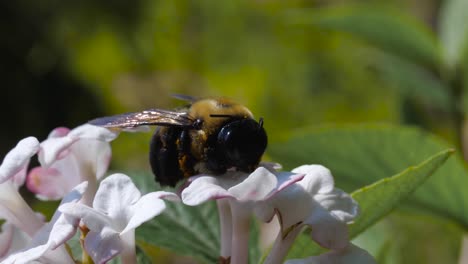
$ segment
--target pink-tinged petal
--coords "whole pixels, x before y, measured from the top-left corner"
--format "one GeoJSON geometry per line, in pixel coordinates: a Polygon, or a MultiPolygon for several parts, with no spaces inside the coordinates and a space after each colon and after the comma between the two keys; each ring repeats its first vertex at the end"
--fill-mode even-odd
{"type": "Polygon", "coordinates": [[[276,172],[276,175],[263,167],[259,167],[253,172],[242,182],[234,186],[228,190],[238,201],[260,201],[268,199],[285,188],[303,179],[304,175],[302,174],[297,174],[286,172],[276,172]]]}
{"type": "Polygon", "coordinates": [[[96,264],[106,263],[111,259],[120,253],[123,249],[122,241],[119,237],[119,234],[111,230],[106,228],[100,232],[94,232],[92,231],[88,233],[85,239],[85,249],[91,257],[96,264]]]}
{"type": "Polygon", "coordinates": [[[17,145],[6,155],[0,167],[0,184],[10,179],[15,175],[19,173],[27,167],[29,163],[30,158],[34,155],[39,151],[39,143],[37,139],[33,137],[30,137],[20,140],[17,145]]]}
{"type": "Polygon", "coordinates": [[[118,173],[109,176],[102,181],[96,194],[93,203],[93,207],[97,210],[103,211],[110,217],[114,219],[126,219],[125,213],[127,208],[136,203],[140,199],[141,195],[140,191],[138,190],[129,177],[123,174],[118,173]]]}
{"type": "Polygon", "coordinates": [[[68,136],[75,138],[99,140],[100,141],[109,142],[113,140],[117,137],[119,133],[115,131],[112,131],[106,128],[101,127],[88,124],[84,124],[71,130],[68,136]]]}
{"type": "Polygon", "coordinates": [[[39,161],[42,166],[47,167],[51,165],[56,160],[64,158],[68,154],[68,150],[72,144],[78,140],[78,138],[74,138],[67,136],[56,138],[55,137],[47,139],[40,144],[40,150],[38,156],[39,161]]]}
{"type": "Polygon", "coordinates": [[[162,199],[170,201],[178,202],[181,201],[180,197],[174,193],[165,191],[156,191],[158,192],[154,192],[155,196],[162,199]]]}
{"type": "Polygon", "coordinates": [[[256,201],[265,199],[270,193],[274,191],[278,184],[278,180],[276,176],[264,167],[259,167],[253,172],[243,181],[236,185],[232,187],[228,190],[230,194],[234,196],[237,200],[242,201],[256,201]]]}
{"type": "Polygon", "coordinates": [[[375,264],[377,263],[373,257],[369,253],[363,249],[356,246],[351,243],[342,250],[333,250],[318,256],[315,256],[304,259],[300,259],[290,260],[286,261],[285,264],[375,264]]]}
{"type": "Polygon", "coordinates": [[[287,172],[277,172],[276,175],[278,182],[276,187],[274,191],[269,194],[266,198],[267,199],[268,199],[284,189],[302,180],[305,176],[305,174],[299,174],[287,172]]]}
{"type": "Polygon", "coordinates": [[[27,188],[32,192],[36,194],[37,197],[42,200],[57,200],[61,198],[65,195],[68,190],[68,184],[65,178],[59,170],[52,168],[36,167],[31,170],[28,176],[26,184],[27,188]]]}
{"type": "Polygon", "coordinates": [[[321,193],[327,193],[332,191],[334,187],[334,180],[330,170],[325,167],[321,165],[304,165],[299,167],[292,170],[293,173],[298,173],[305,174],[304,178],[299,184],[303,186],[303,188],[309,192],[314,194],[321,193]]]}
{"type": "Polygon", "coordinates": [[[346,223],[350,223],[356,218],[359,213],[359,205],[350,195],[339,189],[334,189],[331,193],[319,194],[314,197],[315,200],[332,215],[339,220],[346,223]]]}
{"type": "Polygon", "coordinates": [[[128,223],[124,230],[121,231],[121,235],[125,233],[129,230],[135,229],[143,223],[151,219],[165,210],[166,206],[163,200],[160,199],[160,194],[154,192],[145,195],[140,198],[137,203],[134,204],[131,208],[128,223]]]}
{"type": "Polygon", "coordinates": [[[48,138],[58,138],[66,136],[70,131],[70,129],[65,127],[57,127],[49,133],[48,138]]]}
{"type": "Polygon", "coordinates": [[[23,185],[24,185],[26,179],[27,171],[29,163],[28,161],[23,168],[10,179],[16,187],[18,189],[23,185]]]}
{"type": "Polygon", "coordinates": [[[203,203],[210,200],[233,197],[226,189],[220,186],[218,179],[210,176],[201,176],[203,177],[198,177],[193,180],[188,187],[187,187],[182,191],[181,196],[183,203],[191,206],[195,206],[203,203]]]}

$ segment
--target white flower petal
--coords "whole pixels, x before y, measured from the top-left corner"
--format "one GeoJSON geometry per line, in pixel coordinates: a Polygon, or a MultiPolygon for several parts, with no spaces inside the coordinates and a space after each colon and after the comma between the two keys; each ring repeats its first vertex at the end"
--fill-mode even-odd
{"type": "Polygon", "coordinates": [[[36,215],[18,192],[16,188],[10,180],[1,184],[0,185],[0,218],[5,219],[27,233],[31,237],[40,229],[43,224],[42,222],[36,215]]]}
{"type": "Polygon", "coordinates": [[[106,128],[101,127],[88,124],[84,124],[71,130],[68,136],[75,138],[99,140],[100,141],[109,142],[113,140],[117,137],[119,133],[115,131],[112,131],[106,128]]]}
{"type": "MultiPolygon", "coordinates": [[[[66,204],[70,204],[72,205],[78,203],[81,199],[86,191],[86,190],[88,186],[88,182],[83,182],[73,188],[61,201],[60,206],[66,204]]],[[[60,219],[59,218],[63,217],[61,211],[57,210],[52,217],[51,222],[52,223],[54,223],[60,219]]],[[[61,221],[67,220],[63,223],[69,223],[73,225],[75,221],[71,219],[68,218],[60,220],[61,221]]]]}
{"type": "Polygon", "coordinates": [[[348,194],[338,189],[334,189],[333,177],[328,169],[320,165],[306,165],[292,170],[296,173],[304,173],[305,175],[302,180],[286,188],[278,193],[270,199],[256,204],[253,210],[259,218],[264,221],[270,221],[276,213],[280,221],[282,236],[291,231],[290,227],[308,225],[312,227],[311,237],[324,247],[337,249],[346,246],[348,242],[348,236],[346,223],[350,222],[358,215],[358,205],[348,194]]]}
{"type": "Polygon", "coordinates": [[[303,180],[299,182],[302,187],[310,193],[316,194],[321,193],[327,193],[332,191],[334,187],[334,180],[330,170],[325,167],[321,165],[303,165],[292,170],[293,173],[297,173],[306,174],[303,180]]]}
{"type": "Polygon", "coordinates": [[[13,254],[9,256],[4,260],[3,259],[2,264],[23,264],[30,263],[33,261],[38,259],[45,254],[46,251],[48,250],[47,245],[42,245],[27,250],[25,251],[21,251],[13,254]]]}
{"type": "Polygon", "coordinates": [[[193,180],[188,187],[187,187],[182,191],[181,196],[183,203],[191,206],[195,206],[203,203],[209,200],[233,197],[227,190],[220,185],[217,178],[209,176],[202,176],[200,177],[193,178],[193,180]]]}
{"type": "Polygon", "coordinates": [[[128,219],[126,215],[127,213],[127,208],[136,203],[141,196],[140,192],[129,177],[123,174],[116,173],[108,177],[102,181],[96,194],[93,204],[93,208],[106,212],[108,216],[114,219],[128,219]]]}
{"type": "Polygon", "coordinates": [[[29,163],[30,158],[34,155],[39,151],[39,143],[37,139],[33,137],[30,137],[20,140],[17,145],[6,155],[0,167],[0,184],[8,180],[12,177],[26,168],[29,163]]]}
{"type": "Polygon", "coordinates": [[[105,226],[111,226],[113,222],[111,218],[104,213],[82,204],[64,204],[59,207],[59,211],[66,215],[73,217],[82,219],[82,220],[89,229],[94,231],[98,231],[102,230],[105,226]]]}
{"type": "Polygon", "coordinates": [[[311,237],[315,241],[323,247],[331,249],[340,249],[344,247],[348,244],[349,239],[348,234],[347,224],[334,217],[327,210],[323,208],[317,203],[314,209],[311,213],[309,218],[303,222],[308,225],[312,228],[311,237]]]}
{"type": "Polygon", "coordinates": [[[78,140],[78,138],[74,138],[67,136],[62,137],[52,137],[47,139],[40,144],[40,149],[38,153],[38,157],[40,164],[44,167],[49,167],[52,163],[58,159],[62,158],[68,153],[65,153],[72,144],[78,140]]]}
{"type": "Polygon", "coordinates": [[[124,230],[120,233],[121,235],[128,231],[128,230],[135,229],[143,223],[151,219],[165,210],[166,206],[163,200],[160,199],[160,194],[154,192],[145,195],[140,198],[137,203],[133,205],[131,209],[132,213],[131,217],[127,225],[124,230]]]}
{"type": "Polygon", "coordinates": [[[104,176],[107,170],[110,163],[111,157],[111,148],[109,143],[101,141],[88,139],[81,139],[71,146],[70,150],[74,157],[80,165],[82,172],[81,178],[88,180],[91,178],[99,179],[104,176]]]}
{"type": "Polygon", "coordinates": [[[233,198],[240,203],[251,203],[268,199],[275,194],[290,185],[302,179],[303,175],[288,173],[272,173],[268,168],[260,167],[250,174],[234,171],[229,171],[223,175],[215,176],[195,176],[188,179],[189,186],[184,189],[181,194],[183,202],[188,205],[197,205],[209,200],[227,198],[233,198]]]}
{"type": "Polygon", "coordinates": [[[98,264],[105,263],[114,257],[122,251],[123,247],[122,241],[119,237],[119,234],[111,230],[106,228],[100,232],[94,232],[92,231],[88,233],[85,239],[85,248],[88,253],[93,259],[94,263],[98,264]]]}
{"type": "MultiPolygon", "coordinates": [[[[72,237],[76,232],[77,227],[79,223],[79,219],[68,215],[64,215],[57,211],[56,211],[50,222],[40,228],[34,235],[28,246],[23,248],[21,251],[13,255],[8,258],[8,263],[29,263],[40,258],[48,263],[69,263],[71,260],[69,256],[62,245],[72,237]]],[[[62,201],[62,205],[69,205],[79,201],[87,187],[87,183],[84,182],[73,189],[62,201]]]]}
{"type": "Polygon", "coordinates": [[[359,213],[359,205],[350,195],[339,189],[334,189],[331,193],[319,194],[314,197],[314,198],[320,205],[332,214],[336,218],[345,223],[350,223],[356,218],[359,213]]]}
{"type": "MultiPolygon", "coordinates": [[[[240,201],[253,201],[262,200],[266,198],[272,191],[274,191],[278,184],[278,180],[276,176],[264,167],[259,167],[253,172],[242,182],[228,189],[229,193],[233,196],[240,201]]],[[[219,180],[222,181],[221,176],[219,180]]]]}
{"type": "Polygon", "coordinates": [[[2,231],[0,234],[0,260],[11,254],[13,252],[15,252],[25,247],[30,240],[26,233],[22,232],[19,228],[8,222],[6,222],[1,227],[2,231]]]}
{"type": "Polygon", "coordinates": [[[312,205],[312,200],[309,193],[308,193],[298,184],[293,184],[266,201],[259,203],[255,206],[254,211],[258,218],[268,223],[273,217],[276,212],[278,212],[282,231],[286,230],[292,226],[302,222],[309,216],[312,205]]]}
{"type": "Polygon", "coordinates": [[[287,264],[375,264],[377,263],[373,257],[366,251],[350,243],[348,246],[341,250],[333,250],[318,256],[314,256],[304,259],[299,259],[289,260],[284,263],[287,264]]]}

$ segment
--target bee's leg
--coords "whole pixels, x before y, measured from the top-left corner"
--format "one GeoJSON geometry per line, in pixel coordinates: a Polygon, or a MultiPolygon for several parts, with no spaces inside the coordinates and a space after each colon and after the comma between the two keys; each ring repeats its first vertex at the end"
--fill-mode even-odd
{"type": "Polygon", "coordinates": [[[185,177],[189,177],[194,175],[196,173],[194,169],[194,166],[196,162],[196,160],[192,154],[191,151],[191,147],[192,141],[190,137],[190,134],[188,130],[182,130],[182,131],[179,138],[177,142],[177,147],[179,155],[178,156],[178,161],[179,167],[185,177]]]}
{"type": "Polygon", "coordinates": [[[177,183],[179,181],[183,179],[183,173],[179,166],[177,145],[176,141],[179,139],[182,129],[175,127],[159,127],[153,135],[150,145],[149,159],[152,170],[155,176],[155,180],[163,186],[169,185],[174,187],[177,183]]]}

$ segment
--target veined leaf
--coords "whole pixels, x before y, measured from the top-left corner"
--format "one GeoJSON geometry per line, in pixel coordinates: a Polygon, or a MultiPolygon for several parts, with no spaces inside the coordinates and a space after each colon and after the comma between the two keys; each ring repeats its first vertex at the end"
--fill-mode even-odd
{"type": "Polygon", "coordinates": [[[377,222],[381,218],[397,207],[402,200],[410,195],[413,191],[424,183],[447,159],[454,151],[452,150],[445,150],[428,159],[418,166],[411,167],[392,177],[382,179],[368,186],[362,188],[352,193],[352,197],[358,202],[361,210],[358,216],[350,227],[350,236],[353,237],[360,233],[370,226],[377,222]]]}

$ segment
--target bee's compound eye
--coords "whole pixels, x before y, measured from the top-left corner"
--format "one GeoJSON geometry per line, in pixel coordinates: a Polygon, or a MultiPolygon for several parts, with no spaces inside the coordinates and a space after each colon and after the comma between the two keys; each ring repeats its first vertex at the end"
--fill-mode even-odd
{"type": "Polygon", "coordinates": [[[218,143],[226,156],[227,162],[240,169],[246,171],[250,170],[252,166],[257,165],[267,146],[267,136],[265,130],[259,123],[252,119],[242,119],[240,120],[233,121],[224,125],[218,134],[218,143]]]}

